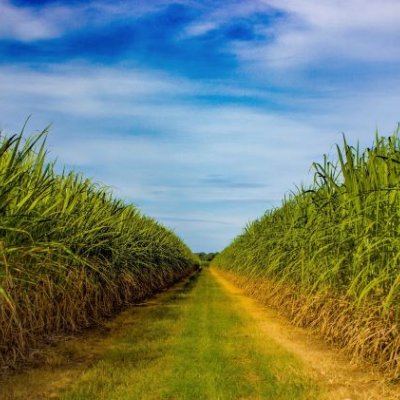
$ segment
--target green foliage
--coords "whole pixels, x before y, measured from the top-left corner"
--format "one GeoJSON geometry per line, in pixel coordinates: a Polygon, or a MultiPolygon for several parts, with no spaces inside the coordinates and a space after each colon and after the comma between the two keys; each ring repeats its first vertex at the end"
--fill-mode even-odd
{"type": "Polygon", "coordinates": [[[218,255],[218,252],[214,253],[209,253],[201,252],[199,253],[195,253],[198,257],[200,261],[200,265],[203,267],[205,267],[209,266],[210,262],[218,255]]]}
{"type": "Polygon", "coordinates": [[[151,218],[142,215],[136,207],[113,198],[109,190],[74,172],[56,173],[54,163],[46,161],[46,130],[40,134],[24,139],[23,133],[12,136],[0,135],[0,360],[2,348],[15,352],[15,348],[26,348],[29,342],[25,338],[54,330],[73,329],[91,323],[131,297],[136,298],[151,293],[187,273],[199,262],[180,238],[151,218]],[[12,335],[20,337],[15,342],[11,339],[12,335]],[[38,327],[41,313],[43,319],[38,327]]]}
{"type": "Polygon", "coordinates": [[[248,225],[244,231],[212,263],[257,279],[263,277],[289,285],[295,284],[299,291],[309,296],[314,296],[318,293],[330,293],[346,297],[357,307],[367,304],[374,304],[378,313],[399,319],[400,306],[400,142],[397,130],[392,136],[385,138],[377,135],[373,146],[362,151],[359,147],[350,146],[344,137],[342,147],[337,146],[337,162],[331,161],[325,155],[323,163],[314,163],[314,183],[308,188],[301,188],[283,200],[281,207],[267,212],[259,219],[248,225]]]}
{"type": "Polygon", "coordinates": [[[98,273],[98,277],[104,279],[110,278],[109,274],[119,273],[125,269],[139,271],[143,268],[159,269],[163,268],[180,269],[188,267],[195,260],[190,251],[178,237],[151,218],[142,215],[135,206],[125,204],[120,200],[115,200],[107,188],[95,184],[88,179],[74,172],[57,174],[54,169],[54,163],[46,163],[45,141],[46,131],[30,139],[23,143],[22,135],[0,138],[0,240],[3,242],[1,260],[9,259],[11,263],[1,262],[2,271],[6,272],[7,264],[23,263],[26,267],[21,271],[9,271],[18,275],[22,281],[34,280],[37,273],[44,272],[58,278],[64,274],[66,268],[84,266],[98,273]],[[109,270],[100,270],[98,266],[104,262],[109,265],[109,270]],[[52,259],[58,265],[55,269],[48,261],[52,259]]]}

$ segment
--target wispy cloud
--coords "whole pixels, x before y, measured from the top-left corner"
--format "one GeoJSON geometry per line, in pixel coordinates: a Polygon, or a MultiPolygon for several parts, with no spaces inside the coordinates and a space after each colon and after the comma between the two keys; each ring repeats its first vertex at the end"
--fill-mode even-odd
{"type": "Polygon", "coordinates": [[[83,12],[82,8],[65,6],[58,4],[38,9],[36,8],[20,7],[13,5],[9,0],[0,0],[0,38],[13,39],[27,42],[32,41],[57,37],[63,33],[68,29],[79,26],[76,17],[83,12]]]}
{"type": "Polygon", "coordinates": [[[284,195],[297,184],[310,181],[309,166],[340,141],[342,131],[353,141],[370,144],[376,126],[384,134],[392,131],[399,119],[398,110],[400,99],[399,2],[386,0],[379,3],[359,0],[330,2],[282,0],[229,1],[217,4],[213,1],[135,1],[113,2],[105,0],[65,5],[60,1],[37,6],[22,0],[17,3],[0,0],[0,126],[9,131],[18,130],[27,116],[33,112],[30,128],[39,129],[54,121],[49,138],[51,157],[108,185],[120,196],[139,205],[144,211],[177,230],[195,250],[218,250],[237,234],[245,223],[278,204],[284,195]]]}
{"type": "Polygon", "coordinates": [[[21,1],[19,5],[15,5],[11,0],[0,0],[0,38],[12,39],[24,42],[29,42],[46,39],[54,39],[72,31],[95,26],[101,26],[120,19],[130,19],[134,20],[148,14],[162,9],[166,4],[162,0],[149,2],[138,0],[134,5],[129,2],[114,2],[106,0],[95,0],[84,2],[65,2],[59,1],[40,4],[29,1],[21,1]]]}
{"type": "Polygon", "coordinates": [[[274,9],[270,6],[266,4],[261,0],[256,0],[252,1],[242,2],[233,1],[224,3],[223,7],[216,7],[214,2],[203,4],[200,3],[200,8],[202,12],[199,18],[187,25],[186,29],[184,30],[183,35],[189,36],[200,36],[219,29],[224,26],[232,23],[232,21],[242,21],[242,23],[254,16],[259,14],[263,15],[264,19],[270,14],[274,14],[274,9]]]}
{"type": "Polygon", "coordinates": [[[282,10],[287,17],[278,19],[274,25],[264,28],[266,39],[264,43],[260,43],[253,47],[248,47],[239,43],[235,48],[239,56],[254,66],[254,62],[266,68],[285,68],[292,69],[318,62],[324,62],[342,64],[346,60],[350,61],[383,63],[389,61],[400,61],[400,54],[398,45],[400,38],[400,31],[398,23],[400,16],[400,3],[395,0],[386,0],[379,2],[360,0],[345,1],[337,0],[326,2],[315,0],[300,2],[296,0],[265,0],[263,4],[282,10]]]}

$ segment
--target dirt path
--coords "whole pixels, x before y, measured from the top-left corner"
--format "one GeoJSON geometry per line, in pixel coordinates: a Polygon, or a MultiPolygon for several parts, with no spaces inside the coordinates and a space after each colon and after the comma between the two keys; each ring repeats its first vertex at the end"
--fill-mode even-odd
{"type": "Polygon", "coordinates": [[[243,293],[241,289],[232,284],[226,276],[219,271],[211,270],[212,274],[224,288],[228,292],[233,296],[253,319],[263,332],[293,354],[302,359],[310,373],[327,391],[325,398],[335,400],[400,400],[400,387],[387,384],[384,376],[370,367],[350,362],[345,355],[329,346],[307,330],[295,327],[274,311],[263,306],[243,293]]]}
{"type": "Polygon", "coordinates": [[[304,330],[294,328],[273,312],[264,308],[245,295],[218,272],[209,269],[140,305],[131,307],[112,320],[106,322],[102,328],[90,331],[47,350],[47,365],[8,377],[0,383],[0,400],[43,400],[47,399],[78,400],[186,400],[260,400],[264,399],[283,400],[320,400],[324,399],[347,400],[385,400],[400,399],[399,392],[395,393],[383,384],[380,377],[355,365],[350,365],[344,356],[336,354],[320,341],[307,334],[304,330]]]}

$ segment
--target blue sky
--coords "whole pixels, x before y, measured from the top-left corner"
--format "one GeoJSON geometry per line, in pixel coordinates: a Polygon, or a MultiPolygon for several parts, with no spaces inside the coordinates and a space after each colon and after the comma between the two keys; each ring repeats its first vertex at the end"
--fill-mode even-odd
{"type": "Polygon", "coordinates": [[[400,119],[400,3],[396,0],[330,0],[178,1],[51,1],[0,0],[0,128],[9,133],[18,131],[28,115],[33,114],[27,130],[37,131],[52,123],[49,141],[51,156],[69,168],[74,168],[111,187],[116,195],[136,204],[145,212],[172,228],[196,251],[214,251],[222,249],[248,222],[275,205],[297,184],[310,182],[310,164],[332,152],[343,131],[350,141],[370,145],[377,127],[382,134],[392,133],[400,119]]]}

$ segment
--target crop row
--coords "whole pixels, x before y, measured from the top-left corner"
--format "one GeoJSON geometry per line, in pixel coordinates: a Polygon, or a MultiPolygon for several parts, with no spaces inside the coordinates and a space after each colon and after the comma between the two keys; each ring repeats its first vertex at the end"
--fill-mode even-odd
{"type": "Polygon", "coordinates": [[[56,173],[54,162],[48,162],[46,152],[46,130],[40,134],[24,139],[23,133],[12,136],[0,135],[0,364],[9,365],[22,358],[29,356],[31,348],[52,335],[73,331],[98,323],[102,318],[110,315],[123,305],[143,298],[187,275],[199,262],[188,248],[175,234],[152,219],[141,214],[135,206],[113,198],[109,190],[74,172],[56,173]]]}
{"type": "Polygon", "coordinates": [[[231,273],[256,296],[266,303],[281,310],[298,324],[315,328],[328,340],[346,348],[351,354],[360,356],[393,371],[398,371],[400,367],[400,337],[399,332],[400,310],[400,141],[397,132],[389,137],[380,137],[377,133],[373,147],[362,150],[357,146],[350,146],[344,138],[343,146],[338,146],[334,162],[325,155],[323,163],[313,163],[314,181],[310,187],[301,187],[285,198],[280,207],[266,212],[263,216],[249,225],[215,260],[212,264],[231,273]]]}

